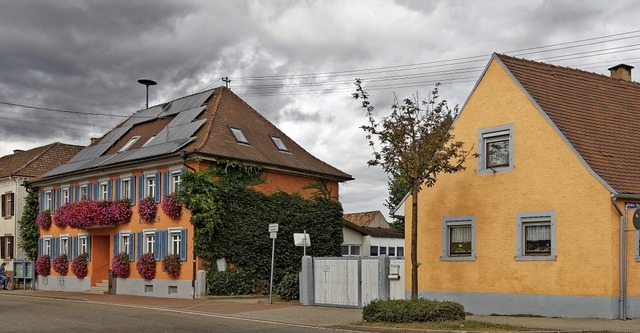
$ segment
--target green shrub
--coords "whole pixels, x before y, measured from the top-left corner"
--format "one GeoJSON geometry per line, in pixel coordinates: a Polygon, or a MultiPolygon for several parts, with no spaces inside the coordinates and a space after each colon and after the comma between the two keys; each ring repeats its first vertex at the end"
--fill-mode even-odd
{"type": "Polygon", "coordinates": [[[249,272],[243,270],[233,269],[219,272],[212,272],[208,278],[208,288],[209,286],[208,294],[219,295],[241,295],[250,294],[254,291],[257,281],[249,272]]]}
{"type": "Polygon", "coordinates": [[[461,304],[450,301],[443,301],[424,299],[419,299],[415,300],[375,300],[366,305],[363,310],[363,321],[370,322],[392,322],[396,323],[419,322],[434,322],[460,320],[465,320],[465,314],[464,308],[461,304]]]}
{"type": "Polygon", "coordinates": [[[290,300],[299,299],[299,276],[297,272],[290,272],[285,275],[275,289],[275,293],[280,296],[283,300],[290,300]]]}

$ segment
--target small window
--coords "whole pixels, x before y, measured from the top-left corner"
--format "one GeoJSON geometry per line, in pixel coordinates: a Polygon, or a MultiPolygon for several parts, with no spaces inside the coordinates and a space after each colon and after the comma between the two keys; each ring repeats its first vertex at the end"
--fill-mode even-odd
{"type": "Polygon", "coordinates": [[[181,230],[169,230],[169,242],[168,246],[169,250],[169,254],[181,255],[180,251],[182,238],[181,240],[181,230]]]}
{"type": "Polygon", "coordinates": [[[480,174],[488,174],[513,170],[514,165],[513,154],[514,150],[513,143],[513,125],[506,125],[480,129],[478,135],[478,152],[480,156],[478,159],[479,167],[478,169],[480,174]]]}
{"type": "Polygon", "coordinates": [[[5,259],[13,259],[14,257],[14,236],[10,236],[6,235],[8,236],[1,236],[0,239],[0,258],[5,259]]]}
{"type": "Polygon", "coordinates": [[[45,191],[45,196],[44,200],[45,200],[44,204],[44,208],[45,210],[49,210],[51,211],[53,205],[52,204],[52,193],[51,191],[47,191],[46,193],[45,191]]]}
{"type": "Polygon", "coordinates": [[[388,250],[388,255],[391,256],[395,256],[396,248],[394,247],[389,247],[388,250]]]}
{"type": "Polygon", "coordinates": [[[132,253],[130,253],[131,243],[131,238],[129,234],[120,234],[119,237],[120,242],[119,243],[119,248],[120,252],[122,252],[126,253],[129,257],[129,258],[133,258],[132,253]]]}
{"type": "Polygon", "coordinates": [[[81,196],[80,194],[81,200],[87,200],[88,198],[88,187],[87,185],[83,185],[82,187],[81,185],[81,196]]]}
{"type": "Polygon", "coordinates": [[[442,251],[441,260],[475,260],[475,216],[462,216],[460,217],[444,217],[442,220],[442,251]]]}
{"type": "Polygon", "coordinates": [[[147,183],[146,192],[147,190],[146,194],[147,196],[155,199],[156,193],[156,181],[155,176],[147,176],[146,179],[146,185],[147,183]]]}
{"type": "Polygon", "coordinates": [[[52,242],[52,238],[48,237],[43,239],[43,255],[47,255],[51,256],[52,255],[51,250],[52,242]]]}
{"type": "Polygon", "coordinates": [[[387,247],[381,246],[379,248],[379,254],[380,256],[387,255],[387,247]]]}
{"type": "Polygon", "coordinates": [[[151,136],[142,146],[142,147],[146,147],[147,146],[155,139],[155,135],[153,136],[151,136]]]}
{"type": "Polygon", "coordinates": [[[279,151],[289,152],[288,151],[288,149],[280,138],[275,136],[270,136],[272,140],[276,146],[279,151]]]}
{"type": "Polygon", "coordinates": [[[69,256],[70,253],[69,248],[69,237],[67,236],[61,236],[60,239],[60,247],[59,254],[61,255],[63,254],[69,256]]]}
{"type": "Polygon", "coordinates": [[[133,136],[123,147],[118,150],[118,152],[122,152],[127,150],[136,142],[140,139],[140,136],[133,136]]]}
{"type": "Polygon", "coordinates": [[[122,179],[121,182],[121,186],[120,197],[123,199],[130,199],[131,184],[129,178],[125,179],[122,179]]]}
{"type": "Polygon", "coordinates": [[[246,144],[248,145],[249,143],[247,139],[241,130],[237,128],[230,127],[230,129],[232,132],[237,142],[240,143],[246,144]]]}
{"type": "Polygon", "coordinates": [[[89,253],[88,248],[88,237],[90,237],[86,235],[82,235],[78,237],[78,254],[87,254],[89,253]]]}
{"type": "Polygon", "coordinates": [[[359,256],[360,254],[360,245],[342,245],[342,256],[359,256]]]}
{"type": "Polygon", "coordinates": [[[100,184],[100,199],[103,200],[108,200],[108,183],[105,182],[100,184]]]}
{"type": "Polygon", "coordinates": [[[371,246],[370,249],[370,256],[378,256],[378,246],[371,246]]]}
{"type": "Polygon", "coordinates": [[[181,185],[181,173],[179,172],[173,172],[171,178],[171,192],[174,193],[178,193],[180,189],[181,185]]]}
{"type": "Polygon", "coordinates": [[[551,211],[544,211],[546,212],[517,213],[517,249],[516,260],[556,260],[555,227],[555,212],[551,211]]]}
{"type": "Polygon", "coordinates": [[[397,247],[396,252],[397,252],[396,255],[398,257],[404,257],[404,247],[397,247]]]}
{"type": "Polygon", "coordinates": [[[65,204],[69,202],[70,202],[70,192],[68,188],[66,188],[62,190],[62,203],[65,204]]]}
{"type": "Polygon", "coordinates": [[[150,231],[152,232],[146,232],[144,235],[144,248],[143,253],[154,253],[154,248],[156,239],[155,238],[155,231],[150,231]]]}

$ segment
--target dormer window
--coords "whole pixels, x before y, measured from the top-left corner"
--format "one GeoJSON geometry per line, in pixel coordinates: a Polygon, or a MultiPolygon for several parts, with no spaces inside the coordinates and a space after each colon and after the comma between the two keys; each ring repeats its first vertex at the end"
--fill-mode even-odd
{"type": "Polygon", "coordinates": [[[141,136],[133,136],[123,147],[118,150],[118,152],[122,152],[125,151],[131,147],[140,137],[141,136]]]}
{"type": "Polygon", "coordinates": [[[278,137],[274,136],[270,136],[272,140],[276,146],[279,151],[288,152],[288,150],[286,146],[282,140],[278,137]]]}
{"type": "Polygon", "coordinates": [[[247,139],[241,130],[237,128],[230,127],[230,129],[232,132],[237,142],[240,143],[246,144],[248,145],[249,143],[247,139]]]}

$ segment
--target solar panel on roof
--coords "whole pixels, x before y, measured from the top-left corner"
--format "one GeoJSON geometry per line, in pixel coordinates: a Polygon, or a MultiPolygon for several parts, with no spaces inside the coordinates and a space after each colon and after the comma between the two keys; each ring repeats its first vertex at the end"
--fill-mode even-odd
{"type": "Polygon", "coordinates": [[[103,140],[101,140],[102,143],[113,142],[117,141],[119,139],[130,130],[132,126],[128,125],[130,126],[122,126],[118,128],[114,129],[110,132],[107,135],[103,140]]]}
{"type": "Polygon", "coordinates": [[[150,108],[141,110],[133,114],[122,126],[130,126],[155,119],[161,114],[164,107],[164,104],[158,105],[150,108]]]}
{"type": "Polygon", "coordinates": [[[206,119],[201,120],[177,126],[163,128],[156,136],[154,140],[151,144],[155,145],[176,140],[188,138],[192,136],[205,122],[206,124],[206,119]]]}
{"type": "Polygon", "coordinates": [[[172,115],[183,111],[192,109],[203,105],[204,102],[208,99],[211,94],[212,90],[209,90],[204,92],[189,96],[176,100],[172,101],[168,106],[162,113],[162,117],[172,115]]]}
{"type": "Polygon", "coordinates": [[[105,152],[111,147],[113,142],[109,142],[105,143],[100,143],[94,146],[87,147],[82,150],[75,156],[69,162],[74,162],[88,159],[100,156],[105,152]]]}
{"type": "Polygon", "coordinates": [[[168,127],[171,127],[180,125],[192,122],[195,118],[196,118],[204,111],[206,107],[205,106],[201,106],[193,109],[183,111],[176,115],[174,119],[168,124],[168,127]]]}

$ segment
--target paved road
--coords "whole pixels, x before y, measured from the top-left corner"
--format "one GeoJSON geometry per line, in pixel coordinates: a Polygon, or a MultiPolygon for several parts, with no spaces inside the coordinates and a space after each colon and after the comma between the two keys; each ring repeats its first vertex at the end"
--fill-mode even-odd
{"type": "Polygon", "coordinates": [[[217,315],[194,315],[185,313],[178,310],[168,311],[164,310],[92,303],[84,301],[22,297],[11,295],[0,295],[0,332],[143,332],[227,332],[231,333],[252,332],[266,332],[305,333],[328,332],[324,329],[283,324],[269,323],[258,320],[244,320],[228,318],[217,315]]]}

